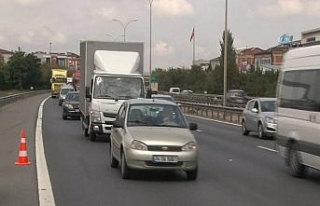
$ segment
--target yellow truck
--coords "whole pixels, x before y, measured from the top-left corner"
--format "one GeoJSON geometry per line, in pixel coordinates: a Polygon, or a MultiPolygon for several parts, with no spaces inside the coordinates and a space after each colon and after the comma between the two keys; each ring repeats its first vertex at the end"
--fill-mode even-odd
{"type": "Polygon", "coordinates": [[[52,69],[51,84],[51,94],[52,98],[54,98],[58,96],[60,91],[60,88],[65,85],[67,84],[67,70],[63,69],[52,69]]]}

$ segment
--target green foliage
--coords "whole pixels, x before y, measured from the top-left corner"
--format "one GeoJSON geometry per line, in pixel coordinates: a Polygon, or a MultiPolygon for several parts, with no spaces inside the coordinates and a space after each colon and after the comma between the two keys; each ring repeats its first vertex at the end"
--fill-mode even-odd
{"type": "Polygon", "coordinates": [[[40,59],[31,54],[26,54],[19,50],[14,53],[6,65],[0,59],[0,81],[1,85],[0,89],[4,90],[8,89],[25,90],[29,90],[31,86],[37,89],[43,88],[42,81],[42,74],[40,62],[40,59]]]}
{"type": "MultiPolygon", "coordinates": [[[[224,33],[221,42],[220,41],[221,53],[219,58],[220,64],[213,69],[211,65],[205,70],[199,66],[192,66],[191,69],[181,68],[174,69],[170,68],[166,70],[157,69],[153,72],[158,76],[158,89],[161,91],[169,91],[169,88],[176,86],[182,89],[190,89],[197,93],[203,93],[206,91],[210,94],[223,94],[224,68],[224,33]]],[[[243,89],[249,96],[264,97],[275,97],[276,87],[279,71],[267,71],[263,72],[260,68],[254,68],[253,66],[245,73],[239,72],[236,62],[236,53],[233,44],[233,38],[231,32],[228,30],[227,36],[228,40],[227,49],[227,89],[243,89]]]]}

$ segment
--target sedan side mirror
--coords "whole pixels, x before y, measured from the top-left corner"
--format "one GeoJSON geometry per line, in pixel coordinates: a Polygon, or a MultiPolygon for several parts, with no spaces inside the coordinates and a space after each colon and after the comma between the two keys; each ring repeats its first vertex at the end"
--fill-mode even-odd
{"type": "Polygon", "coordinates": [[[258,109],[257,108],[253,108],[251,111],[255,113],[258,113],[258,109]]]}
{"type": "Polygon", "coordinates": [[[190,123],[189,125],[189,129],[193,131],[198,129],[198,125],[195,123],[190,123]]]}
{"type": "Polygon", "coordinates": [[[122,128],[123,126],[123,124],[119,121],[115,120],[113,123],[113,127],[116,128],[122,128]]]}

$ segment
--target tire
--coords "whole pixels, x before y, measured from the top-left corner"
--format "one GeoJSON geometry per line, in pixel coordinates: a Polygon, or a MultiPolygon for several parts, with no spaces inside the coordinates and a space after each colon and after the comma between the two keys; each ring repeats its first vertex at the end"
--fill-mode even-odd
{"type": "Polygon", "coordinates": [[[242,125],[241,129],[242,131],[242,135],[248,136],[246,135],[248,135],[250,131],[246,129],[245,122],[246,121],[242,121],[242,125]]]}
{"type": "Polygon", "coordinates": [[[260,139],[264,139],[265,137],[265,133],[263,129],[263,126],[260,122],[258,125],[258,138],[260,139]]]}
{"type": "Polygon", "coordinates": [[[198,172],[198,168],[196,168],[196,169],[188,171],[186,171],[187,179],[190,180],[196,180],[197,178],[198,172]]]}
{"type": "Polygon", "coordinates": [[[85,128],[84,131],[84,136],[87,137],[89,136],[88,129],[89,128],[85,128]]]}
{"type": "Polygon", "coordinates": [[[94,133],[91,129],[89,136],[90,134],[90,141],[95,141],[96,139],[96,133],[94,133]]]}
{"type": "Polygon", "coordinates": [[[121,173],[122,179],[129,179],[131,175],[131,171],[128,167],[126,161],[126,160],[124,152],[122,152],[121,157],[121,173]]]}
{"type": "Polygon", "coordinates": [[[66,120],[67,119],[67,115],[63,112],[62,116],[63,120],[66,120]]]}
{"type": "Polygon", "coordinates": [[[289,171],[292,176],[300,178],[301,176],[302,178],[305,172],[306,166],[302,164],[301,163],[301,159],[296,149],[296,146],[293,144],[288,150],[288,163],[289,171]]]}
{"type": "Polygon", "coordinates": [[[110,166],[113,168],[117,168],[119,165],[119,161],[114,158],[113,153],[113,149],[111,144],[112,144],[110,141],[110,166]]]}

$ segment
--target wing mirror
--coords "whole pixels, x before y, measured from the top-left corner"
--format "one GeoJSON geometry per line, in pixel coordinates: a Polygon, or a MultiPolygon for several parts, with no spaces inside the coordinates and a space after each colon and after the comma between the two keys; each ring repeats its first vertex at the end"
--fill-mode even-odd
{"type": "Polygon", "coordinates": [[[198,125],[195,123],[189,123],[189,128],[192,132],[193,131],[198,129],[198,125]]]}
{"type": "Polygon", "coordinates": [[[255,113],[258,113],[258,109],[257,108],[253,108],[251,111],[255,113]]]}
{"type": "Polygon", "coordinates": [[[120,121],[116,120],[113,122],[113,127],[116,128],[122,128],[123,126],[123,125],[120,121]]]}

